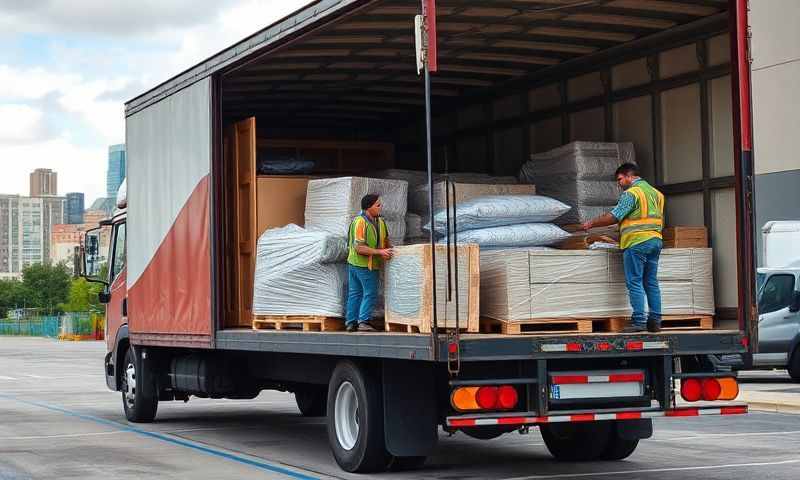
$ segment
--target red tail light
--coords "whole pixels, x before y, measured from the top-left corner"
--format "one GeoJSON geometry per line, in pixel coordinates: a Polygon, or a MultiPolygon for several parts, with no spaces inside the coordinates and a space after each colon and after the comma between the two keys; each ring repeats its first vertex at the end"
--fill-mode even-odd
{"type": "Polygon", "coordinates": [[[518,400],[518,396],[517,392],[515,388],[511,386],[502,386],[498,389],[498,393],[497,400],[498,408],[505,409],[511,409],[516,407],[518,400]]]}
{"type": "Polygon", "coordinates": [[[702,380],[701,386],[702,390],[702,396],[703,400],[710,401],[717,400],[720,396],[722,389],[720,383],[714,378],[708,378],[702,380]]]}
{"type": "Polygon", "coordinates": [[[682,380],[681,385],[681,394],[682,398],[688,402],[692,402],[700,400],[702,396],[702,388],[700,380],[692,378],[682,380]]]}
{"type": "Polygon", "coordinates": [[[486,387],[482,387],[477,390],[476,397],[476,401],[480,408],[485,409],[496,409],[498,402],[498,387],[488,386],[486,387]]]}

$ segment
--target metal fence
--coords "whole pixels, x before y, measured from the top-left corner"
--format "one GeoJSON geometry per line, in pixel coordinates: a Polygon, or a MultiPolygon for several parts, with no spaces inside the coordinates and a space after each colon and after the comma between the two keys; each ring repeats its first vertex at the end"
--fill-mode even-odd
{"type": "Polygon", "coordinates": [[[67,313],[60,315],[27,315],[15,318],[0,319],[0,335],[48,337],[63,340],[102,340],[104,336],[104,317],[99,314],[82,312],[80,313],[67,313]]]}

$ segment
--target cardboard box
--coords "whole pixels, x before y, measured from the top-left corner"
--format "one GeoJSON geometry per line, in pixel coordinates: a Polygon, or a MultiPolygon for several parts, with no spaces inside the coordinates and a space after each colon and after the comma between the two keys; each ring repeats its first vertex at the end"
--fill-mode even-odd
{"type": "Polygon", "coordinates": [[[708,248],[708,234],[706,226],[671,226],[664,228],[662,233],[664,244],[664,248],[708,248]]]}

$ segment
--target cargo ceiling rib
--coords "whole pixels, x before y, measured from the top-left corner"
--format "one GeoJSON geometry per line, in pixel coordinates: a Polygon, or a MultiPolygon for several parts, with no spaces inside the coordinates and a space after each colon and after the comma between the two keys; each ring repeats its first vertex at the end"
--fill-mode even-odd
{"type": "Polygon", "coordinates": [[[345,13],[376,0],[316,0],[280,20],[214,55],[125,103],[125,113],[126,117],[216,72],[229,67],[244,58],[264,50],[312,29],[345,13]]]}
{"type": "MultiPolygon", "coordinates": [[[[533,79],[544,72],[573,63],[577,60],[610,51],[620,46],[715,17],[723,24],[728,0],[437,0],[437,20],[439,35],[439,71],[432,79],[434,102],[445,102],[471,94],[533,79]]],[[[223,115],[230,120],[257,114],[260,121],[311,125],[316,119],[320,126],[332,119],[361,122],[417,113],[423,107],[422,84],[416,73],[414,55],[413,16],[420,11],[420,0],[381,0],[367,5],[356,14],[340,18],[323,29],[317,30],[300,41],[225,73],[222,86],[223,115]]]]}

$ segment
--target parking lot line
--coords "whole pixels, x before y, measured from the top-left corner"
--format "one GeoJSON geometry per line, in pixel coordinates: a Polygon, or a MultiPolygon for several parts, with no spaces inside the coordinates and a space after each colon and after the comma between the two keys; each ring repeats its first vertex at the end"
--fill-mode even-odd
{"type": "Polygon", "coordinates": [[[0,394],[0,398],[53,411],[69,416],[120,429],[120,431],[129,432],[156,439],[164,442],[198,451],[206,454],[222,458],[263,470],[284,475],[288,477],[300,480],[319,480],[319,478],[266,462],[255,460],[207,446],[198,444],[187,440],[174,438],[162,433],[150,431],[109,420],[65,409],[57,406],[35,401],[21,399],[10,395],[0,394]]]}
{"type": "Polygon", "coordinates": [[[688,471],[754,467],[794,464],[800,463],[800,458],[771,462],[758,462],[735,464],[707,465],[701,466],[672,467],[615,471],[599,472],[573,473],[542,475],[506,478],[501,480],[536,480],[545,479],[595,477],[608,476],[649,473],[658,473],[688,471]]]}

